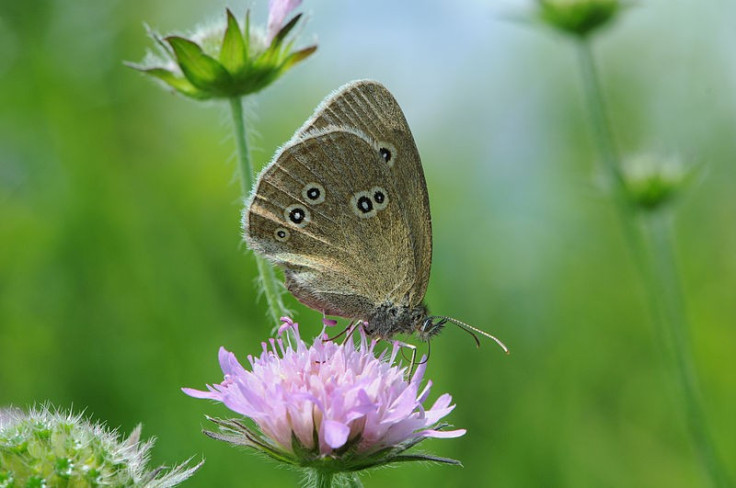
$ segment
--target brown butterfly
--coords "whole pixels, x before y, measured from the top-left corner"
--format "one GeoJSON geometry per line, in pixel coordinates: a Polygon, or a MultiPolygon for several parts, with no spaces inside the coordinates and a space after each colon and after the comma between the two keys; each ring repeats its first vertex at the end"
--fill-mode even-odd
{"type": "Polygon", "coordinates": [[[476,332],[501,343],[489,334],[449,317],[429,315],[424,300],[430,274],[432,250],[431,220],[427,188],[418,151],[404,115],[392,94],[378,82],[362,80],[349,83],[329,96],[319,105],[314,114],[278,152],[260,175],[244,213],[245,238],[250,248],[284,269],[287,289],[302,303],[325,314],[364,320],[366,334],[387,339],[398,333],[417,333],[424,341],[436,334],[449,320],[471,333],[476,332]]]}

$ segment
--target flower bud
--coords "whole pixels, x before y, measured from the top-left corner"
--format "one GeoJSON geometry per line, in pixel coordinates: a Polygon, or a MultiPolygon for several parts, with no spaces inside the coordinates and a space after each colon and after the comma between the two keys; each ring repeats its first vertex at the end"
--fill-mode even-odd
{"type": "Polygon", "coordinates": [[[166,472],[161,468],[150,470],[144,469],[153,441],[140,442],[140,424],[127,439],[121,439],[116,431],[110,431],[100,424],[94,424],[77,415],[68,414],[43,407],[26,413],[16,409],[0,410],[0,487],[67,487],[90,488],[100,486],[162,488],[175,486],[191,476],[201,464],[189,468],[182,464],[166,472]]]}
{"type": "Polygon", "coordinates": [[[538,16],[544,22],[565,33],[580,37],[585,37],[601,27],[609,23],[616,17],[622,6],[620,0],[537,0],[538,6],[538,16]]]}
{"type": "Polygon", "coordinates": [[[188,37],[174,35],[162,37],[152,32],[148,32],[157,44],[159,55],[149,54],[141,64],[128,63],[129,66],[157,79],[165,85],[187,96],[197,99],[228,98],[244,96],[261,90],[273,82],[294,65],[311,55],[318,47],[312,46],[299,50],[292,50],[293,40],[285,40],[301,18],[301,14],[297,15],[284,25],[281,25],[287,14],[300,3],[292,0],[275,0],[270,3],[270,9],[268,29],[251,29],[248,13],[243,29],[230,10],[226,11],[225,22],[203,28],[188,37]]]}
{"type": "Polygon", "coordinates": [[[645,154],[632,157],[624,161],[622,171],[622,178],[626,192],[632,202],[639,207],[648,210],[652,210],[672,200],[689,179],[691,172],[676,158],[663,158],[656,155],[645,154]]]}

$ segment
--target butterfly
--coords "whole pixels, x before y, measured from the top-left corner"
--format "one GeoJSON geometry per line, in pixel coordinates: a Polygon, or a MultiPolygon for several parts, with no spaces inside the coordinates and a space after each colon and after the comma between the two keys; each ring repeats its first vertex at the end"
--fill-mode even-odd
{"type": "Polygon", "coordinates": [[[475,332],[499,341],[489,334],[450,317],[429,315],[424,299],[429,280],[432,256],[432,229],[428,192],[419,154],[404,114],[394,96],[377,81],[361,80],[348,83],[331,94],[318,106],[314,114],[276,154],[259,176],[243,215],[245,239],[250,248],[284,270],[286,288],[304,305],[330,315],[364,320],[367,335],[386,339],[398,334],[417,333],[422,340],[429,340],[449,321],[471,333],[475,332]]]}

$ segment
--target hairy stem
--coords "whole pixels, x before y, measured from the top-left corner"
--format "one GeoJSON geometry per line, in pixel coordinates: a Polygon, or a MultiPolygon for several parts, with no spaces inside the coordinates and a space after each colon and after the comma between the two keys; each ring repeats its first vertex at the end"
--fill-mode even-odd
{"type": "Polygon", "coordinates": [[[344,486],[347,488],[363,488],[363,484],[357,474],[353,472],[350,473],[346,473],[342,476],[344,476],[344,486]]]}
{"type": "Polygon", "coordinates": [[[315,486],[318,488],[330,488],[333,486],[334,474],[333,472],[329,472],[315,471],[315,482],[316,480],[315,486]]]}
{"type": "MultiPolygon", "coordinates": [[[[253,185],[254,175],[243,114],[242,101],[240,97],[232,97],[230,103],[235,137],[237,145],[240,181],[243,194],[247,199],[253,185]]],[[[279,322],[280,317],[286,315],[286,310],[281,297],[281,289],[273,269],[266,261],[259,256],[255,255],[260,285],[266,298],[270,317],[275,328],[279,322]]]]}

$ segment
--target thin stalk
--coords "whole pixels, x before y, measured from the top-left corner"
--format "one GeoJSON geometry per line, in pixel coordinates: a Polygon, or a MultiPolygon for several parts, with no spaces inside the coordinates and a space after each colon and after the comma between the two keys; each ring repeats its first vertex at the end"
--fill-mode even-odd
{"type": "Polygon", "coordinates": [[[618,216],[629,247],[636,262],[637,267],[641,269],[647,263],[641,240],[636,224],[636,209],[628,199],[621,171],[620,160],[609,124],[605,103],[600,86],[596,67],[589,42],[586,38],[582,38],[577,44],[586,102],[590,112],[590,118],[593,128],[594,136],[607,178],[607,182],[611,187],[613,199],[616,206],[618,216]]]}
{"type": "MultiPolygon", "coordinates": [[[[246,198],[252,189],[254,174],[247,138],[242,106],[242,101],[240,97],[232,97],[230,101],[230,105],[238,154],[240,182],[243,194],[246,198]]],[[[281,297],[281,290],[273,268],[261,257],[254,255],[258,271],[260,284],[266,298],[271,320],[275,328],[281,317],[287,313],[281,297]]]]}
{"type": "Polygon", "coordinates": [[[607,176],[612,187],[612,195],[626,239],[637,269],[641,272],[651,313],[663,345],[668,352],[667,359],[671,373],[678,383],[684,406],[687,426],[701,465],[709,478],[711,486],[719,488],[732,486],[710,435],[698,390],[698,386],[688,333],[689,329],[679,275],[674,254],[672,237],[666,220],[661,215],[649,215],[644,227],[647,232],[647,239],[643,239],[638,225],[641,212],[628,199],[620,160],[608,121],[607,112],[589,39],[583,38],[578,41],[578,50],[583,86],[593,128],[595,141],[607,176]]]}
{"type": "Polygon", "coordinates": [[[252,166],[249,145],[248,145],[241,98],[239,97],[234,97],[229,99],[238,154],[239,170],[242,194],[247,197],[252,189],[254,172],[252,166]]]}
{"type": "Polygon", "coordinates": [[[684,297],[673,244],[674,240],[667,214],[655,213],[647,216],[644,227],[650,248],[651,272],[654,280],[658,280],[662,312],[666,319],[660,323],[660,333],[665,336],[681,394],[685,400],[684,404],[687,424],[701,463],[709,474],[712,487],[724,488],[732,486],[726,469],[721,460],[709,431],[705,413],[699,393],[698,381],[693,359],[684,297]]]}

